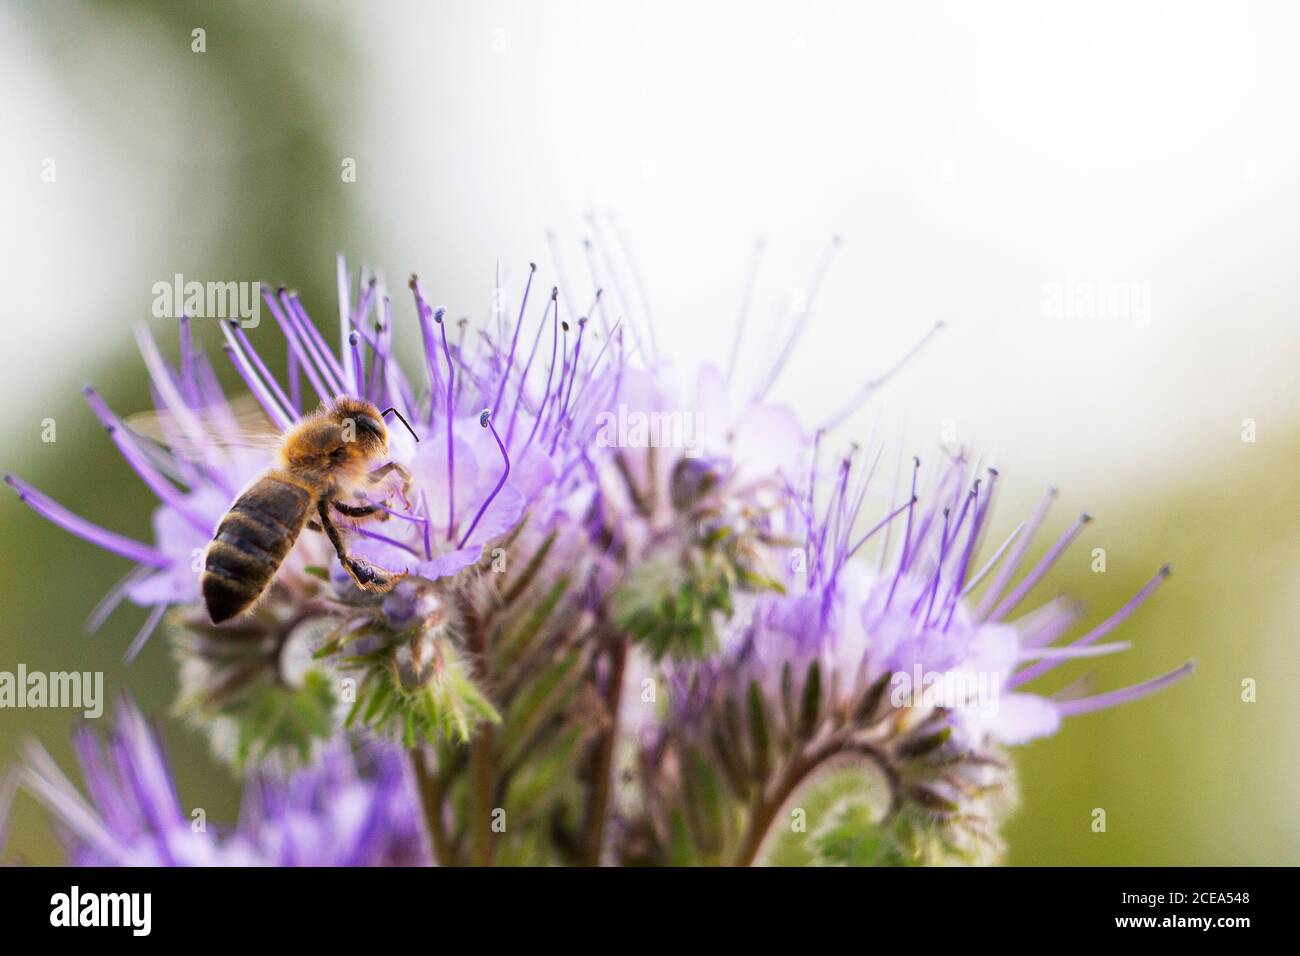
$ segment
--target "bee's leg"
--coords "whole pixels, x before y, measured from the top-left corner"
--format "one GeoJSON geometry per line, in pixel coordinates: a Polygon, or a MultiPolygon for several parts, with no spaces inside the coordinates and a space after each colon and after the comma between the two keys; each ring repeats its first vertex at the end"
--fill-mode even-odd
{"type": "Polygon", "coordinates": [[[399,494],[405,506],[409,509],[411,504],[407,496],[412,481],[412,477],[408,469],[396,462],[389,462],[369,473],[368,480],[370,484],[377,484],[384,480],[390,473],[396,473],[401,479],[399,494]]]}
{"type": "Polygon", "coordinates": [[[389,519],[389,513],[380,503],[372,503],[358,506],[345,504],[335,499],[333,503],[334,508],[342,514],[351,518],[358,519],[373,517],[377,520],[384,521],[389,519]]]}
{"type": "Polygon", "coordinates": [[[353,558],[348,554],[338,530],[331,520],[329,510],[329,502],[322,500],[317,505],[319,521],[339,557],[340,561],[358,586],[362,590],[384,593],[390,590],[400,578],[406,577],[406,572],[396,573],[377,567],[361,559],[353,558]]]}
{"type": "Polygon", "coordinates": [[[403,489],[408,488],[411,481],[411,475],[408,469],[399,463],[390,461],[370,472],[368,476],[369,482],[373,484],[382,480],[391,473],[396,472],[403,481],[403,489]]]}

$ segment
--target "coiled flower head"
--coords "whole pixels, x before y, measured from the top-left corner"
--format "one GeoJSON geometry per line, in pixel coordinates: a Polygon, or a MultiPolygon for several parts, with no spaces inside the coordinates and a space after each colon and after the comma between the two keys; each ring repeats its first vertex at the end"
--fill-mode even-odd
{"type": "Polygon", "coordinates": [[[978,477],[964,457],[946,463],[923,502],[916,485],[921,461],[915,461],[909,490],[863,533],[859,513],[868,494],[871,469],[860,474],[849,455],[820,483],[814,477],[801,492],[791,487],[783,523],[800,545],[792,550],[782,593],[763,594],[720,658],[671,673],[667,716],[645,735],[637,759],[640,806],[625,824],[623,853],[628,860],[674,862],[699,854],[717,862],[753,863],[764,853],[779,862],[880,863],[996,862],[1004,852],[998,825],[1015,804],[1015,778],[1004,748],[1055,732],[1062,718],[1138,699],[1187,675],[1190,664],[1137,686],[1087,697],[1047,696],[1024,687],[1064,661],[1122,651],[1128,644],[1101,641],[1133,613],[1168,574],[1167,566],[1108,620],[1063,646],[1053,646],[1077,621],[1078,608],[1055,600],[1015,620],[1008,619],[1089,520],[1085,514],[1017,581],[1017,575],[1053,495],[978,570],[975,566],[999,474],[991,469],[978,477]],[[880,551],[875,569],[857,555],[874,546],[880,551]],[[804,825],[810,807],[816,807],[818,827],[804,825]],[[792,827],[775,826],[794,814],[792,827]]]}

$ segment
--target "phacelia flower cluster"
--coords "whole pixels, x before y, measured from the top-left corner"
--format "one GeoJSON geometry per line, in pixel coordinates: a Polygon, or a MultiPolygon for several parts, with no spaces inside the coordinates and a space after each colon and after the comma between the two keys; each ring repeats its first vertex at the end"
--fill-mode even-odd
{"type": "Polygon", "coordinates": [[[76,749],[87,796],[82,794],[38,744],[30,746],[18,781],[56,816],[71,864],[83,866],[412,866],[430,862],[417,801],[403,753],[389,745],[366,745],[351,753],[342,740],[323,750],[316,768],[298,771],[289,781],[260,776],[248,780],[239,822],[229,829],[208,822],[203,807],[183,804],[171,776],[159,735],[130,700],[122,700],[117,708],[114,726],[104,742],[85,726],[76,733],[76,749]]]}
{"type": "MultiPolygon", "coordinates": [[[[284,432],[316,405],[351,396],[397,412],[413,429],[389,431],[390,467],[410,479],[380,486],[361,506],[382,520],[339,521],[351,555],[401,578],[387,591],[359,588],[320,528],[307,526],[252,613],[215,626],[201,607],[199,582],[208,541],[237,493],[274,461],[270,447],[246,440],[248,411],[229,399],[191,321],[181,320],[178,360],[168,361],[147,330],[137,334],[157,406],[153,435],[87,388],[86,399],[127,462],[160,499],[149,543],[92,524],[11,474],[5,479],[33,510],[133,565],[91,617],[96,626],[124,599],[151,609],[127,656],[134,656],[165,619],[180,666],[183,712],[239,770],[288,781],[230,837],[194,841],[179,812],[156,747],[128,706],[109,764],[84,738],[79,748],[96,809],[85,804],[38,751],[22,779],[77,834],[76,859],[102,863],[227,857],[294,863],[285,814],[331,833],[347,830],[317,793],[336,787],[357,795],[347,811],[365,819],[365,840],[321,839],[328,861],[393,862],[417,825],[436,863],[928,863],[1000,860],[999,824],[1015,803],[1014,773],[1006,748],[1055,732],[1063,718],[1136,699],[1180,678],[1187,666],[1129,689],[1078,697],[1039,689],[1057,664],[1126,648],[1107,639],[1157,588],[1167,568],[1099,627],[1067,641],[1079,610],[1061,599],[1023,610],[1036,586],[1089,520],[1085,514],[1035,562],[1029,559],[1052,496],[1003,543],[986,541],[999,475],[958,453],[924,469],[918,459],[891,484],[878,478],[883,448],[826,457],[829,435],[768,398],[804,328],[796,322],[753,388],[739,391],[734,350],[726,372],[706,366],[688,387],[656,356],[652,322],[612,256],[588,249],[593,274],[609,278],[579,309],[568,289],[539,294],[531,266],[514,308],[499,289],[487,326],[453,325],[412,276],[410,310],[394,307],[381,281],[363,275],[355,288],[339,260],[339,329],[333,346],[293,291],[263,292],[288,351],[288,375],[277,378],[239,323],[222,325],[223,350],[269,430],[284,432]],[[340,740],[362,747],[369,783],[340,773],[340,740]],[[405,355],[394,332],[400,311],[421,347],[405,355]],[[783,826],[792,809],[817,816],[801,829],[783,826]],[[397,789],[421,808],[413,825],[397,789]]],[[[899,366],[863,384],[834,426],[899,366]]]]}

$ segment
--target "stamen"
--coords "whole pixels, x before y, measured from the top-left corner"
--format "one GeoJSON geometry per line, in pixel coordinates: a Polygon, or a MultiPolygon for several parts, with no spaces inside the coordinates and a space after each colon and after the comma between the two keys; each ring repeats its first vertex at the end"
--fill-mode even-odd
{"type": "Polygon", "coordinates": [[[492,407],[494,411],[500,408],[500,404],[513,367],[514,358],[521,329],[531,285],[536,271],[536,263],[530,263],[530,269],[519,311],[519,315],[516,323],[506,364],[492,407]]]}
{"type": "MultiPolygon", "coordinates": [[[[408,284],[416,300],[417,314],[424,346],[424,351],[431,395],[439,390],[440,378],[436,360],[437,346],[433,328],[430,322],[433,311],[426,301],[417,275],[412,274],[408,284]]],[[[428,425],[432,426],[435,401],[430,397],[430,414],[428,425]]]]}
{"type": "Polygon", "coordinates": [[[359,397],[364,394],[366,388],[364,368],[360,345],[360,338],[356,330],[351,330],[347,338],[351,355],[351,374],[353,394],[359,397]]]}
{"type": "Polygon", "coordinates": [[[1129,650],[1133,646],[1131,641],[1121,641],[1104,644],[1096,644],[1085,647],[1078,646],[1023,648],[1017,656],[1018,661],[1049,661],[1054,664],[1069,660],[1098,657],[1129,650]]]}
{"type": "MultiPolygon", "coordinates": [[[[201,353],[196,358],[196,372],[199,400],[199,405],[212,411],[219,427],[223,429],[226,435],[232,437],[239,433],[233,416],[230,412],[225,395],[217,379],[214,368],[206,356],[201,353]]],[[[149,442],[142,449],[153,457],[156,446],[149,442]]],[[[170,474],[177,470],[162,465],[163,470],[170,474]]]]}
{"type": "MultiPolygon", "coordinates": [[[[316,370],[314,363],[308,356],[304,345],[300,340],[296,324],[287,317],[280,304],[267,288],[263,286],[262,291],[263,298],[280,328],[290,349],[296,354],[302,370],[320,399],[327,400],[333,397],[331,392],[316,370]]],[[[281,288],[277,292],[281,297],[285,296],[285,290],[281,288]]]]}
{"type": "Polygon", "coordinates": [[[366,527],[357,526],[355,529],[360,536],[379,541],[398,548],[419,559],[419,553],[409,544],[366,527]]]}
{"type": "Polygon", "coordinates": [[[815,532],[815,519],[816,511],[815,506],[821,441],[824,433],[819,429],[814,435],[814,439],[809,469],[808,484],[805,499],[805,522],[806,526],[805,539],[805,552],[811,552],[813,539],[815,532]]]}
{"type": "Polygon", "coordinates": [[[416,513],[410,513],[390,508],[381,501],[376,501],[359,494],[358,499],[369,505],[373,505],[390,516],[424,527],[428,525],[428,519],[416,513]]]}
{"type": "MultiPolygon", "coordinates": [[[[1171,574],[1171,566],[1166,564],[1124,605],[1116,612],[1092,630],[1069,644],[1068,647],[1079,648],[1095,643],[1108,635],[1127,620],[1138,608],[1142,606],[1161,583],[1171,574]]],[[[1045,660],[1029,667],[1013,675],[1008,681],[1008,687],[1014,687],[1039,677],[1055,666],[1058,662],[1045,660]]]]}
{"type": "Polygon", "coordinates": [[[521,455],[526,454],[542,422],[550,394],[550,388],[553,376],[557,354],[559,333],[558,306],[558,289],[553,289],[552,298],[557,304],[552,316],[553,338],[551,359],[542,400],[535,417],[534,425],[523,447],[523,451],[521,455]]]}
{"type": "MultiPolygon", "coordinates": [[[[593,286],[599,291],[603,288],[603,282],[597,264],[592,241],[588,238],[583,238],[582,244],[590,278],[593,286]]],[[[595,218],[588,214],[587,218],[590,223],[595,218]]],[[[587,315],[591,314],[592,310],[588,309],[587,315]]]]}
{"type": "Polygon", "coordinates": [[[502,456],[504,464],[504,469],[495,487],[482,504],[466,532],[458,544],[458,548],[464,548],[483,515],[504,486],[510,473],[510,460],[504,444],[492,424],[490,410],[485,409],[480,416],[480,425],[490,430],[502,456]]]}
{"type": "Polygon", "coordinates": [[[236,320],[229,320],[220,324],[228,345],[232,360],[250,388],[258,396],[259,401],[281,428],[286,430],[294,421],[289,409],[294,407],[256,353],[236,320]]]}
{"type": "MultiPolygon", "coordinates": [[[[386,396],[385,404],[391,404],[398,399],[407,409],[409,414],[414,415],[416,404],[413,393],[396,359],[395,351],[391,348],[393,342],[392,305],[390,297],[383,295],[384,334],[383,339],[386,344],[383,354],[381,370],[384,390],[381,394],[386,396]]],[[[377,404],[380,396],[376,395],[377,404]]]]}
{"type": "Polygon", "coordinates": [[[125,598],[131,587],[155,570],[151,567],[138,565],[125,574],[100,600],[86,620],[84,627],[87,632],[95,633],[125,598]]]}
{"type": "MultiPolygon", "coordinates": [[[[467,317],[463,316],[457,320],[457,325],[459,336],[455,352],[463,372],[467,369],[465,343],[465,338],[469,322],[467,317]]],[[[457,401],[463,397],[464,384],[466,377],[463,373],[457,384],[457,401]]]]}
{"type": "MultiPolygon", "coordinates": [[[[853,464],[860,447],[857,443],[852,443],[849,451],[842,463],[843,477],[836,504],[833,510],[834,516],[834,524],[828,526],[829,533],[824,541],[823,551],[829,543],[831,555],[837,556],[844,537],[843,533],[850,501],[850,480],[853,464]]],[[[831,561],[833,573],[836,562],[831,561]]]]}
{"type": "MultiPolygon", "coordinates": [[[[607,216],[614,235],[615,241],[632,277],[632,283],[641,305],[641,309],[649,334],[650,355],[652,360],[657,360],[659,355],[655,333],[655,324],[652,311],[638,265],[629,242],[616,217],[612,213],[607,216]]],[[[605,253],[605,243],[600,241],[600,227],[595,217],[589,217],[594,230],[598,235],[598,246],[608,265],[609,260],[605,253]]]]}
{"type": "Polygon", "coordinates": [[[607,287],[611,293],[614,306],[614,312],[628,323],[633,329],[638,347],[640,343],[640,334],[633,324],[631,319],[638,311],[633,305],[620,272],[609,253],[610,244],[604,237],[601,225],[597,217],[589,211],[584,217],[595,239],[583,239],[583,247],[587,260],[593,284],[602,290],[602,296],[607,287]],[[600,274],[596,266],[597,256],[604,265],[604,273],[608,278],[608,282],[602,282],[600,274]]]}
{"type": "Polygon", "coordinates": [[[374,338],[366,341],[370,345],[369,362],[366,370],[367,390],[362,397],[372,403],[378,403],[383,399],[386,383],[384,372],[385,354],[385,349],[381,326],[377,319],[374,338]]]}
{"type": "MultiPolygon", "coordinates": [[[[956,573],[953,577],[940,613],[944,615],[943,629],[946,631],[954,615],[959,591],[979,534],[982,512],[978,502],[980,479],[975,479],[957,526],[959,532],[963,523],[967,508],[972,504],[976,504],[971,527],[956,573]]],[[[957,532],[953,532],[955,540],[957,532]]]]}
{"type": "MultiPolygon", "coordinates": [[[[888,557],[891,553],[891,545],[895,526],[891,523],[885,526],[885,536],[879,549],[878,564],[878,572],[883,576],[886,566],[888,557]]],[[[895,463],[895,469],[890,498],[891,502],[897,498],[902,471],[903,455],[901,440],[898,445],[895,463]]]]}
{"type": "Polygon", "coordinates": [[[961,591],[960,597],[966,597],[976,588],[998,563],[1005,552],[1014,542],[1028,524],[1022,520],[998,548],[990,559],[961,591]]]}
{"type": "Polygon", "coordinates": [[[565,427],[565,423],[574,386],[579,370],[581,347],[587,321],[584,316],[578,320],[579,331],[575,346],[571,371],[563,405],[560,409],[556,431],[553,437],[550,453],[555,454],[559,438],[565,427]]]}
{"type": "Polygon", "coordinates": [[[336,389],[336,394],[347,394],[343,384],[344,374],[342,368],[325,342],[319,330],[310,318],[301,302],[298,292],[290,291],[287,300],[291,316],[295,319],[299,327],[302,339],[315,359],[323,377],[330,386],[336,389]]]}
{"type": "Polygon", "coordinates": [[[989,523],[987,519],[993,504],[1000,474],[997,468],[991,466],[986,469],[988,477],[987,491],[983,501],[978,501],[971,533],[971,547],[954,582],[954,590],[958,598],[965,593],[967,579],[971,561],[982,546],[989,523]]]}
{"type": "Polygon", "coordinates": [[[948,484],[956,478],[953,489],[960,494],[960,467],[958,461],[949,461],[948,466],[941,473],[932,493],[933,505],[924,511],[913,540],[911,553],[914,557],[923,553],[931,527],[936,525],[944,506],[940,503],[947,497],[948,484]]]}
{"type": "Polygon", "coordinates": [[[155,631],[169,607],[168,603],[161,603],[154,606],[143,624],[133,639],[123,657],[124,662],[128,664],[134,660],[155,631]]]}
{"type": "Polygon", "coordinates": [[[573,409],[575,410],[581,406],[581,401],[586,393],[587,389],[597,378],[595,371],[599,368],[603,358],[616,333],[621,329],[621,318],[611,330],[588,370],[587,376],[573,401],[573,409]]]}
{"type": "Polygon", "coordinates": [[[432,518],[431,511],[428,503],[426,491],[422,488],[420,492],[420,504],[425,516],[422,535],[426,561],[432,560],[431,534],[432,518]]]}
{"type": "Polygon", "coordinates": [[[500,258],[495,261],[494,276],[493,312],[496,323],[494,343],[503,339],[505,335],[504,316],[505,312],[503,300],[504,290],[500,258]]]}
{"type": "Polygon", "coordinates": [[[847,490],[847,481],[851,465],[851,456],[846,456],[841,461],[835,486],[827,503],[825,515],[821,523],[820,530],[816,536],[816,542],[810,560],[810,581],[815,582],[820,580],[827,539],[830,534],[833,518],[839,509],[847,490]]]}
{"type": "MultiPolygon", "coordinates": [[[[336,257],[336,278],[339,312],[339,363],[345,370],[350,372],[352,368],[346,352],[350,331],[351,306],[350,285],[345,258],[341,252],[336,257]]],[[[351,380],[349,375],[348,386],[352,395],[358,395],[358,382],[351,380]]]]}
{"type": "Polygon", "coordinates": [[[200,533],[210,534],[212,530],[208,523],[192,511],[178,489],[160,473],[151,460],[140,450],[132,434],[91,386],[85,386],[83,393],[93,412],[105,428],[126,461],[160,500],[179,514],[200,533]]]}
{"type": "MultiPolygon", "coordinates": [[[[869,467],[862,470],[856,493],[845,499],[853,502],[842,510],[841,520],[837,524],[837,532],[833,541],[835,558],[832,576],[837,575],[849,555],[850,542],[868,491],[884,451],[884,445],[878,445],[876,453],[869,467]]],[[[875,431],[874,426],[866,445],[870,448],[874,443],[875,431]]]]}
{"type": "Polygon", "coordinates": [[[13,474],[5,474],[4,481],[17,492],[19,499],[38,514],[67,531],[99,547],[133,561],[160,569],[170,567],[171,559],[149,546],[106,529],[71,512],[13,474]]]}
{"type": "MultiPolygon", "coordinates": [[[[29,742],[24,748],[23,754],[26,764],[17,776],[26,789],[65,822],[71,832],[111,863],[125,865],[131,858],[122,846],[120,838],[110,835],[98,811],[92,808],[75,785],[66,777],[46,750],[34,742],[29,742]]],[[[82,727],[81,733],[89,735],[82,727]]],[[[161,829],[155,832],[167,832],[161,829]]]]}
{"type": "Polygon", "coordinates": [[[735,369],[748,321],[761,256],[765,246],[764,240],[760,238],[755,243],[743,295],[733,339],[725,377],[725,381],[730,385],[734,379],[735,369]]]}
{"type": "Polygon", "coordinates": [[[940,549],[930,583],[926,588],[917,598],[909,612],[914,617],[922,600],[928,595],[929,599],[926,612],[920,619],[921,627],[925,625],[933,608],[933,603],[938,589],[943,563],[948,551],[949,541],[950,509],[946,507],[942,511],[943,519],[943,525],[940,540],[940,549]]]}
{"type": "Polygon", "coordinates": [[[835,255],[841,244],[841,237],[833,236],[821,259],[810,284],[802,313],[795,319],[793,327],[761,387],[752,397],[755,402],[761,401],[777,380],[791,357],[798,342],[806,328],[822,284],[835,255]]]}
{"type": "Polygon", "coordinates": [[[1016,607],[1019,603],[1040,580],[1081,531],[1083,527],[1092,520],[1092,516],[1085,511],[1049,550],[1034,568],[995,610],[991,616],[991,620],[1001,620],[1016,607]]]}
{"type": "Polygon", "coordinates": [[[561,320],[560,324],[561,336],[559,351],[561,363],[560,372],[560,378],[555,391],[555,398],[546,417],[542,432],[543,438],[549,433],[554,423],[558,429],[557,419],[561,408],[561,402],[569,369],[569,354],[567,348],[567,337],[570,327],[569,322],[561,320]]]}
{"type": "Polygon", "coordinates": [[[906,366],[946,325],[941,319],[933,325],[911,349],[889,369],[865,383],[849,402],[822,426],[828,429],[836,427],[841,424],[861,406],[871,394],[884,385],[906,366]]]}
{"type": "Polygon", "coordinates": [[[1191,660],[1180,667],[1156,678],[1122,689],[1079,699],[1054,702],[1057,712],[1063,717],[1073,716],[1115,706],[1137,700],[1156,692],[1184,678],[1195,669],[1195,661],[1191,660]]]}
{"type": "Polygon", "coordinates": [[[558,287],[553,287],[552,292],[545,309],[542,321],[539,325],[528,359],[521,374],[520,383],[507,431],[507,448],[511,445],[518,412],[526,391],[529,373],[537,351],[542,333],[546,324],[546,319],[553,307],[558,313],[558,287]]]}
{"type": "Polygon", "coordinates": [[[603,296],[604,292],[603,288],[597,288],[595,292],[592,304],[588,310],[587,314],[594,317],[599,312],[605,334],[608,336],[611,331],[606,310],[603,307],[603,296]]]}
{"type": "Polygon", "coordinates": [[[1042,606],[1018,619],[1017,626],[1021,633],[1020,645],[1022,652],[1052,644],[1072,628],[1083,615],[1083,605],[1076,600],[1068,600],[1059,597],[1050,600],[1042,606]]]}
{"type": "MultiPolygon", "coordinates": [[[[575,287],[567,279],[563,262],[559,250],[556,233],[549,229],[546,233],[546,238],[556,276],[558,280],[556,291],[561,287],[571,290],[575,287]]],[[[573,318],[572,311],[568,305],[567,297],[569,293],[566,292],[565,308],[569,313],[570,318],[573,318]]]]}
{"type": "Polygon", "coordinates": [[[850,558],[864,545],[866,541],[885,527],[896,517],[915,504],[915,498],[910,501],[898,507],[864,534],[862,538],[849,550],[848,557],[850,558]]]}
{"type": "Polygon", "coordinates": [[[920,464],[920,457],[914,457],[914,469],[912,479],[910,499],[907,508],[907,520],[903,545],[897,570],[892,581],[886,602],[882,611],[882,615],[889,610],[899,581],[908,564],[914,510],[914,506],[917,500],[916,487],[920,464]]]}
{"type": "MultiPolygon", "coordinates": [[[[354,328],[363,328],[372,303],[374,299],[378,282],[377,278],[372,275],[368,280],[364,280],[365,286],[360,298],[357,309],[349,321],[354,328]]],[[[359,282],[363,280],[363,276],[359,274],[359,282]]],[[[378,315],[375,320],[378,322],[378,315]]]]}
{"type": "Polygon", "coordinates": [[[137,324],[134,329],[136,339],[150,376],[151,382],[162,404],[186,436],[197,448],[204,464],[212,464],[204,453],[207,449],[202,429],[197,419],[177,389],[171,373],[148,329],[142,324],[137,324]]]}
{"type": "Polygon", "coordinates": [[[288,430],[294,422],[279,406],[247,363],[247,359],[235,344],[228,343],[222,348],[250,390],[271,418],[282,431],[288,430]]]}
{"type": "Polygon", "coordinates": [[[195,375],[194,349],[191,318],[187,315],[182,313],[180,320],[180,369],[182,386],[185,398],[191,406],[199,405],[195,375]]]}
{"type": "Polygon", "coordinates": [[[292,350],[288,350],[286,357],[286,378],[289,386],[290,412],[295,415],[301,414],[302,406],[301,384],[297,357],[292,350]]]}
{"type": "Polygon", "coordinates": [[[192,447],[187,461],[179,466],[201,472],[204,478],[226,492],[233,493],[224,465],[193,412],[177,389],[173,376],[146,326],[138,322],[134,327],[135,337],[150,376],[151,393],[156,407],[165,410],[192,447]]]}
{"type": "Polygon", "coordinates": [[[455,532],[455,482],[453,429],[454,411],[453,391],[454,387],[454,370],[447,339],[444,319],[445,309],[439,308],[433,314],[433,319],[437,324],[441,332],[442,349],[447,365],[448,379],[447,383],[446,408],[448,463],[448,517],[447,540],[453,540],[455,532]]]}
{"type": "Polygon", "coordinates": [[[1007,564],[1003,566],[983,597],[975,613],[976,620],[985,620],[989,611],[996,603],[1007,585],[1018,569],[1026,554],[1038,529],[1044,521],[1050,507],[1058,492],[1055,487],[1049,487],[1029,522],[1026,533],[1014,550],[1007,564]]]}

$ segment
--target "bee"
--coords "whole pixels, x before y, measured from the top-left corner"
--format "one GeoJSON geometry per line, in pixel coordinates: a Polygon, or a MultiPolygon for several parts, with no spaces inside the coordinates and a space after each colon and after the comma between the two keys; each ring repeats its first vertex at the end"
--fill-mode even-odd
{"type": "Polygon", "coordinates": [[[209,618],[216,625],[248,612],[269,588],[282,563],[306,527],[325,532],[342,565],[360,589],[385,594],[406,574],[391,572],[349,554],[333,513],[357,520],[389,518],[385,503],[350,503],[348,499],[389,482],[394,474],[400,481],[400,495],[405,499],[412,476],[398,462],[386,461],[389,452],[386,416],[394,414],[419,442],[408,421],[393,407],[381,412],[372,402],[344,395],[326,402],[277,437],[277,463],[242,490],[218,524],[204,554],[200,588],[209,618]]]}

